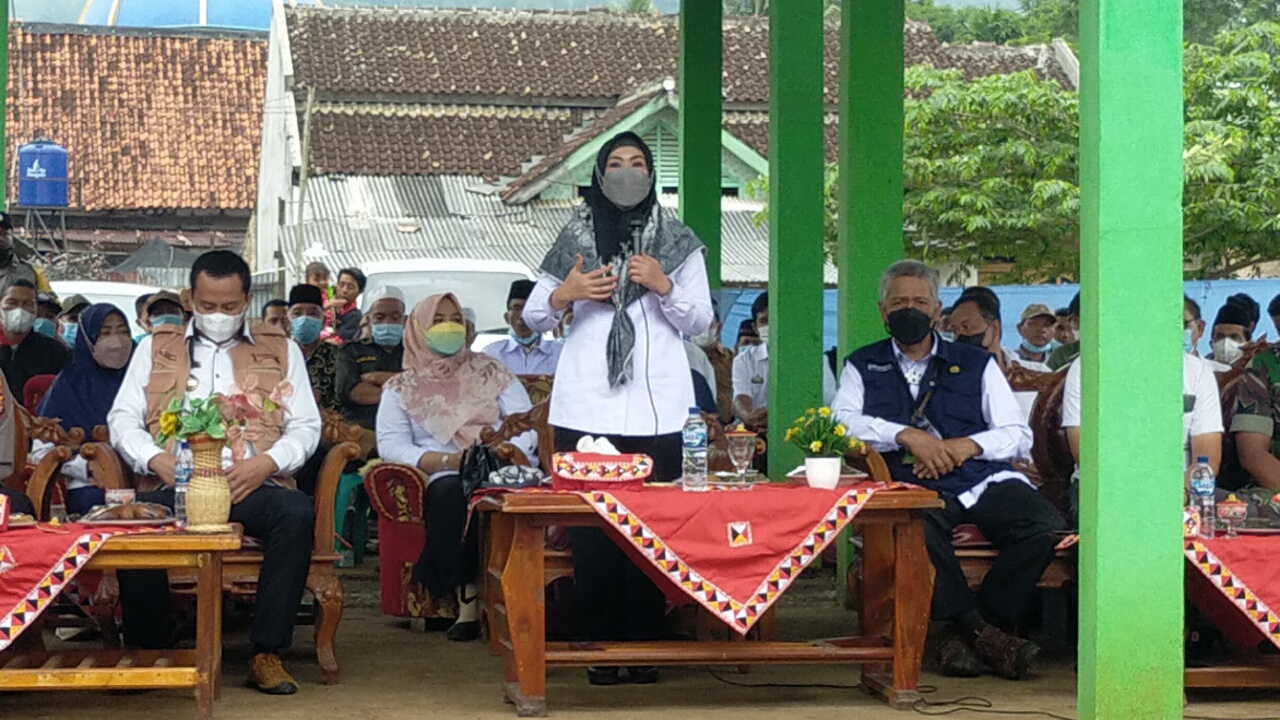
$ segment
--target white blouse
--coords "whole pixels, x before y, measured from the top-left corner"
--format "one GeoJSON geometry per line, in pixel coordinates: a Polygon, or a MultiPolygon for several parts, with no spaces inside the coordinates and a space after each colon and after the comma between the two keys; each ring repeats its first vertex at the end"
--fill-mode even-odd
{"type": "MultiPolygon", "coordinates": [[[[378,410],[376,424],[377,450],[383,461],[408,465],[416,467],[423,454],[428,452],[445,453],[455,453],[461,450],[453,440],[445,444],[429,434],[406,413],[400,394],[395,389],[384,388],[378,410]]],[[[498,399],[500,419],[509,415],[528,411],[532,406],[526,391],[517,378],[501,394],[498,399]]],[[[512,438],[510,442],[522,451],[533,465],[537,465],[537,434],[532,430],[512,438]]],[[[453,474],[453,471],[441,471],[430,476],[429,481],[445,475],[453,474]]]]}
{"type": "MultiPolygon", "coordinates": [[[[625,308],[635,327],[632,379],[616,388],[609,387],[606,345],[615,310],[611,303],[586,300],[574,302],[572,332],[566,339],[550,401],[549,421],[553,426],[596,434],[646,437],[680,432],[695,401],[691,373],[681,334],[696,336],[710,327],[713,317],[704,253],[691,255],[669,276],[673,287],[665,298],[651,291],[625,308]]],[[[548,332],[560,322],[563,313],[553,311],[549,300],[561,281],[543,272],[523,310],[526,324],[536,332],[548,332]]]]}

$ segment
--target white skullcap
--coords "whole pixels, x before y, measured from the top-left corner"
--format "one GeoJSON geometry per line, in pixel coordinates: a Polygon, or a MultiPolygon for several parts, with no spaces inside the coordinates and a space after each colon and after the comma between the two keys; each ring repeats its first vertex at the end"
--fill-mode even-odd
{"type": "Polygon", "coordinates": [[[397,287],[388,285],[386,286],[381,286],[371,292],[368,299],[368,307],[370,307],[379,300],[386,299],[393,299],[399,301],[402,307],[405,303],[403,292],[397,287]]]}

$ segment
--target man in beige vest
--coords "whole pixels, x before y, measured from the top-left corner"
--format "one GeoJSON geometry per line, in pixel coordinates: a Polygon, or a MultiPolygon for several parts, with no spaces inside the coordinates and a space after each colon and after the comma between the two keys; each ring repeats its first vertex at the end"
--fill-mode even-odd
{"type": "MultiPolygon", "coordinates": [[[[155,443],[160,415],[174,397],[202,398],[253,382],[266,393],[287,381],[294,390],[285,402],[288,410],[277,410],[251,426],[255,439],[246,458],[234,462],[228,449],[223,464],[232,495],[231,521],[243,524],[245,534],[263,541],[264,555],[252,630],[253,655],[250,666],[250,685],[267,694],[293,694],[298,687],[280,663],[279,652],[291,644],[295,617],[309,569],[313,541],[314,513],[311,499],[291,487],[289,479],[318,446],[321,423],[301,351],[277,329],[259,325],[251,334],[244,318],[251,299],[249,267],[237,254],[221,249],[200,255],[191,268],[193,322],[187,327],[162,327],[139,344],[108,419],[112,441],[124,460],[140,475],[157,476],[171,499],[176,457],[155,443]]],[[[168,597],[157,597],[153,589],[142,597],[122,597],[122,605],[146,606],[153,623],[162,624],[168,597]]]]}

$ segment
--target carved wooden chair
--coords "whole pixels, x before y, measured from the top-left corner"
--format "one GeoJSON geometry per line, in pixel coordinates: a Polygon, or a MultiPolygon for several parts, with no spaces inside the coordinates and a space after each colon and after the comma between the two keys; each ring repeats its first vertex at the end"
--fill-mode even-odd
{"type": "Polygon", "coordinates": [[[35,506],[38,520],[48,521],[56,490],[65,493],[65,486],[59,473],[62,464],[70,460],[79,450],[84,440],[84,431],[78,427],[66,432],[57,418],[32,417],[25,409],[19,408],[17,412],[21,430],[23,445],[29,446],[30,441],[38,440],[55,446],[34,465],[26,465],[26,493],[35,506]]]}
{"type": "MultiPolygon", "coordinates": [[[[315,598],[317,607],[315,630],[316,654],[327,684],[336,684],[339,669],[334,646],[343,606],[343,588],[335,570],[335,562],[341,558],[334,550],[334,499],[339,478],[347,464],[360,456],[358,441],[363,431],[360,427],[331,415],[324,418],[321,445],[330,445],[319,474],[315,498],[315,523],[311,564],[306,585],[315,598]]],[[[239,597],[255,596],[263,558],[260,546],[250,538],[241,551],[223,555],[223,593],[239,597]]],[[[82,445],[80,453],[89,463],[91,473],[105,489],[128,487],[131,483],[116,453],[107,443],[93,442],[82,445]]],[[[178,571],[170,571],[170,584],[176,593],[194,594],[196,575],[178,571]]]]}

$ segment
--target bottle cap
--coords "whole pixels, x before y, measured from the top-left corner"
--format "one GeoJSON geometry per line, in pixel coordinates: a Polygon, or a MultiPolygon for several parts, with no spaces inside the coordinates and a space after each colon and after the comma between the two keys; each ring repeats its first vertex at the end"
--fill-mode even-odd
{"type": "Polygon", "coordinates": [[[1197,456],[1196,460],[1197,464],[1209,464],[1209,458],[1206,456],[1197,456]]]}
{"type": "Polygon", "coordinates": [[[689,407],[689,416],[701,416],[701,409],[698,407],[689,407]]]}

